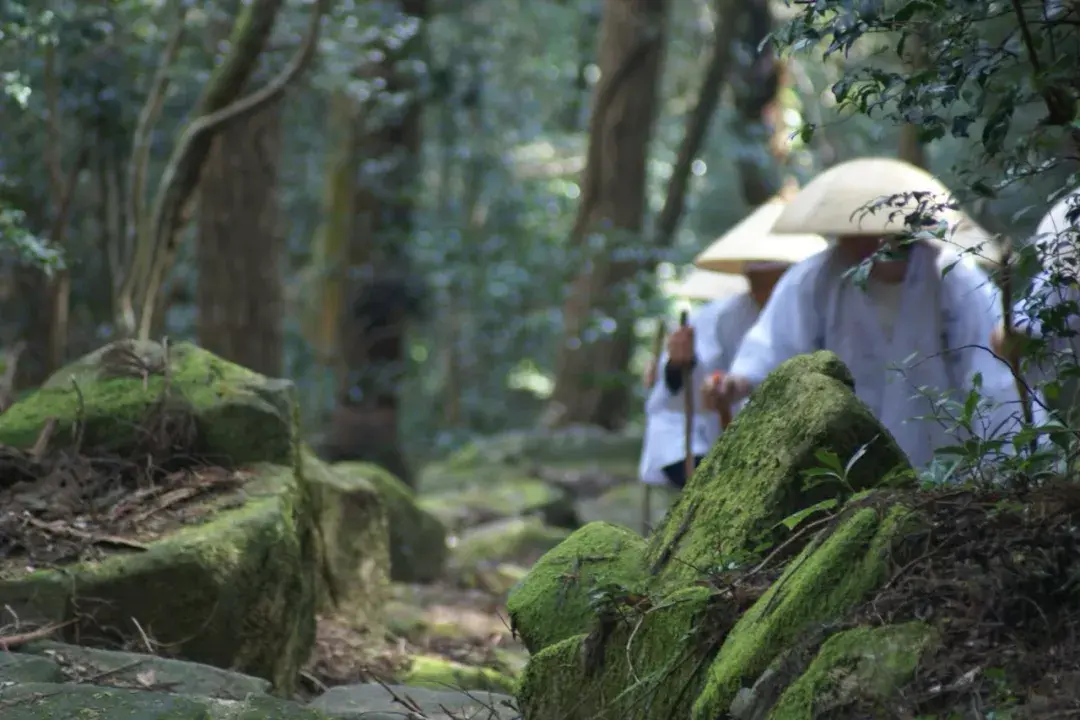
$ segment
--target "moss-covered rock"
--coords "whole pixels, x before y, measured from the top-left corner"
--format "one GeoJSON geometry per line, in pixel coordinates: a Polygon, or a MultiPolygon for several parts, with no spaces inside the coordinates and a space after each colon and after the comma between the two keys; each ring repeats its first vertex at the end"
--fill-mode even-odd
{"type": "Polygon", "coordinates": [[[111,555],[102,560],[0,578],[0,604],[11,605],[22,618],[71,623],[61,631],[66,639],[95,638],[116,641],[143,632],[184,659],[235,670],[269,680],[282,692],[290,691],[314,641],[315,586],[313,550],[310,546],[310,509],[301,505],[301,493],[292,468],[258,464],[245,488],[248,500],[244,507],[219,513],[204,524],[182,528],[153,543],[146,552],[111,555]]]}
{"type": "Polygon", "coordinates": [[[31,448],[49,418],[58,421],[50,446],[56,448],[72,442],[77,421],[82,424],[83,446],[124,453],[140,444],[140,423],[150,407],[161,400],[167,383],[170,398],[188,403],[197,427],[196,453],[232,467],[252,462],[293,463],[295,396],[291,382],[269,379],[213,355],[190,343],[178,343],[167,351],[157,342],[120,341],[99,349],[55,373],[41,388],[0,414],[0,444],[21,448],[31,448]]]}
{"type": "Polygon", "coordinates": [[[308,447],[301,450],[303,476],[313,495],[318,520],[319,552],[319,605],[323,609],[333,606],[347,608],[351,620],[362,625],[377,625],[381,620],[383,606],[388,596],[391,559],[387,507],[375,486],[362,474],[339,473],[322,461],[308,447]]]}
{"type": "Polygon", "coordinates": [[[408,670],[400,680],[402,684],[412,687],[422,687],[443,690],[484,691],[512,694],[516,688],[516,682],[511,678],[493,669],[463,665],[438,656],[420,655],[412,658],[412,662],[408,670]]]}
{"type": "Polygon", "coordinates": [[[439,519],[429,512],[418,506],[414,491],[383,468],[367,463],[347,462],[333,465],[333,470],[351,480],[359,478],[374,486],[386,507],[389,525],[391,579],[402,582],[432,582],[441,574],[447,556],[446,531],[439,519]]]}
{"type": "Polygon", "coordinates": [[[921,657],[935,642],[938,636],[932,628],[920,622],[912,622],[891,626],[854,628],[832,636],[823,644],[814,660],[802,675],[788,687],[768,716],[769,720],[812,720],[823,717],[832,717],[844,710],[856,709],[872,717],[886,717],[894,710],[896,693],[913,678],[921,657]]]}
{"type": "Polygon", "coordinates": [[[11,561],[0,572],[0,603],[12,606],[21,618],[65,622],[63,638],[108,643],[143,633],[179,657],[239,671],[270,680],[279,692],[289,692],[314,640],[316,541],[316,510],[312,493],[299,475],[297,403],[291,383],[265,378],[184,342],[167,349],[156,343],[120,342],[94,352],[57,373],[45,385],[0,415],[0,443],[25,448],[34,443],[49,420],[56,420],[49,447],[58,448],[72,441],[78,426],[84,451],[137,455],[145,450],[145,423],[158,408],[181,409],[194,421],[190,452],[227,467],[242,468],[248,478],[241,492],[206,502],[200,524],[186,525],[149,542],[147,551],[119,553],[65,567],[28,570],[11,561]]]}
{"type": "Polygon", "coordinates": [[[746,611],[727,635],[717,657],[710,667],[708,681],[695,703],[693,717],[702,720],[715,718],[726,712],[742,687],[743,679],[759,677],[774,660],[813,626],[838,619],[860,603],[885,580],[890,569],[892,547],[905,531],[910,530],[913,517],[909,508],[903,504],[883,505],[861,503],[852,508],[825,539],[805,548],[767,592],[746,611]]]}
{"type": "Polygon", "coordinates": [[[536,515],[542,517],[547,525],[575,529],[579,524],[572,500],[566,491],[539,480],[518,477],[511,479],[505,479],[486,486],[474,486],[464,490],[420,496],[419,505],[440,520],[444,526],[453,532],[459,532],[466,528],[503,518],[536,515]]]}
{"type": "Polygon", "coordinates": [[[326,715],[298,704],[266,696],[253,696],[239,700],[228,700],[145,690],[111,688],[89,685],[31,683],[0,688],[0,706],[5,720],[287,720],[331,720],[326,715]]]}
{"type": "Polygon", "coordinates": [[[907,459],[888,432],[854,393],[851,374],[839,359],[830,351],[795,357],[781,365],[753,392],[747,405],[714,446],[649,542],[648,560],[654,571],[672,585],[693,581],[701,570],[716,566],[717,561],[777,540],[776,525],[786,518],[821,501],[877,485],[898,470],[911,469],[907,459]],[[845,464],[865,447],[865,451],[848,472],[845,488],[837,483],[821,483],[807,487],[805,471],[822,467],[816,453],[821,450],[831,451],[845,464]]]}
{"type": "Polygon", "coordinates": [[[535,653],[555,643],[589,631],[595,618],[590,605],[590,595],[599,587],[623,587],[631,591],[641,591],[646,577],[643,561],[644,541],[635,533],[625,528],[605,523],[589,523],[541,558],[522,582],[510,592],[507,605],[512,625],[530,652],[535,653]]]}
{"type": "Polygon", "coordinates": [[[484,565],[518,561],[527,567],[564,540],[572,533],[568,529],[548,527],[539,517],[518,518],[494,521],[465,531],[459,539],[453,550],[453,566],[459,570],[473,568],[484,565]]]}
{"type": "Polygon", "coordinates": [[[713,629],[715,596],[708,588],[696,587],[679,591],[643,612],[627,610],[614,616],[609,626],[598,625],[588,634],[575,635],[548,646],[532,657],[521,680],[518,696],[524,716],[532,720],[597,720],[603,718],[617,718],[621,720],[687,718],[693,702],[704,681],[708,661],[715,652],[717,641],[713,629]]]}

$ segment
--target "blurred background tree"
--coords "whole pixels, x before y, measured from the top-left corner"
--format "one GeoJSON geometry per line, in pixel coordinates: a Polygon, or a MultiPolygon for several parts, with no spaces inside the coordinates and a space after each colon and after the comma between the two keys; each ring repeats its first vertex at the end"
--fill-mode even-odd
{"type": "MultiPolygon", "coordinates": [[[[633,432],[641,407],[637,379],[657,317],[673,317],[672,301],[661,289],[699,250],[790,180],[803,182],[822,167],[863,154],[899,154],[925,165],[968,196],[970,210],[991,229],[1025,238],[1070,170],[1072,154],[1032,130],[1046,126],[1048,93],[1031,77],[1031,60],[1010,7],[966,2],[818,3],[820,15],[767,0],[497,0],[184,1],[10,0],[0,11],[0,349],[22,347],[15,378],[17,389],[31,388],[64,362],[113,338],[138,333],[196,341],[236,362],[297,381],[308,433],[329,456],[377,460],[399,473],[478,434],[545,424],[592,423],[633,432]],[[1023,169],[999,153],[987,164],[987,142],[1002,134],[1014,142],[1008,157],[1057,155],[1057,162],[980,193],[972,167],[1013,179],[1023,169]],[[862,72],[884,88],[904,77],[921,82],[922,94],[886,93],[880,113],[852,112],[841,103],[859,95],[852,74],[862,72]],[[933,108],[982,72],[995,80],[952,115],[933,108]],[[767,40],[794,20],[800,23],[787,38],[805,52],[778,53],[767,40]],[[895,41],[908,29],[912,44],[898,55],[895,41]],[[943,48],[958,69],[945,76],[943,48]],[[1038,135],[1043,145],[1015,146],[1038,135]]],[[[1076,34],[1062,32],[1041,70],[1075,66],[1076,34]]],[[[1066,2],[1056,9],[1062,30],[1076,10],[1066,2]]]]}

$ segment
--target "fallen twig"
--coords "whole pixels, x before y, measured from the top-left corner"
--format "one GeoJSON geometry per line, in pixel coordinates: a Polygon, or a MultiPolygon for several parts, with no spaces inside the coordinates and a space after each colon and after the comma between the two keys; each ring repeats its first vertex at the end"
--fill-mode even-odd
{"type": "Polygon", "coordinates": [[[0,649],[7,651],[14,647],[18,647],[34,641],[46,638],[58,630],[73,624],[76,620],[69,620],[62,623],[55,623],[44,626],[35,630],[8,636],[0,636],[0,649]]]}
{"type": "Polygon", "coordinates": [[[82,540],[96,544],[110,545],[143,551],[148,550],[148,546],[137,541],[113,536],[101,535],[85,532],[69,526],[56,523],[49,523],[27,515],[25,521],[34,527],[54,534],[82,540]]]}
{"type": "Polygon", "coordinates": [[[58,422],[56,418],[50,417],[42,428],[29,454],[34,462],[40,463],[48,449],[49,444],[57,426],[58,422]]]}

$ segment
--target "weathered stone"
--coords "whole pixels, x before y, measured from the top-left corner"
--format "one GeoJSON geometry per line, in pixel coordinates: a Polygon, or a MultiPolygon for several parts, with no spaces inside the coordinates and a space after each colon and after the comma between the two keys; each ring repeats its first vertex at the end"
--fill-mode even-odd
{"type": "Polygon", "coordinates": [[[257,695],[267,695],[270,690],[270,683],[262,679],[201,664],[141,654],[96,649],[52,642],[38,642],[22,649],[24,659],[48,662],[59,672],[60,678],[47,681],[54,682],[81,682],[89,678],[97,685],[134,689],[165,689],[170,693],[225,699],[240,700],[257,695]]]}
{"type": "Polygon", "coordinates": [[[885,478],[911,466],[889,433],[854,394],[851,373],[832,352],[819,352],[790,359],[768,376],[704,460],[662,524],[650,538],[648,560],[655,573],[674,586],[694,580],[702,569],[712,568],[720,561],[777,541],[780,521],[821,501],[879,485],[885,478]],[[822,467],[816,452],[829,449],[845,464],[865,447],[865,451],[846,475],[846,483],[819,483],[808,487],[804,472],[822,467]]]}
{"type": "MultiPolygon", "coordinates": [[[[140,443],[139,424],[150,407],[161,400],[166,385],[165,354],[161,343],[122,341],[101,348],[55,373],[41,388],[0,415],[0,444],[21,448],[31,448],[48,419],[53,418],[58,422],[50,444],[55,449],[73,441],[77,418],[82,424],[83,448],[97,448],[122,454],[140,443]],[[125,377],[113,377],[117,370],[105,359],[119,356],[122,349],[153,371],[144,378],[133,370],[125,377]]],[[[252,462],[272,462],[287,465],[294,464],[294,434],[295,390],[291,382],[264,377],[185,342],[169,347],[168,396],[189,405],[197,426],[196,453],[233,467],[252,462]]]]}
{"type": "Polygon", "coordinates": [[[921,657],[937,641],[937,634],[931,627],[919,622],[911,622],[900,625],[876,627],[859,627],[833,635],[823,644],[814,660],[802,675],[788,687],[768,716],[769,720],[812,720],[816,718],[837,716],[844,710],[857,706],[861,712],[878,717],[886,716],[896,709],[895,697],[898,691],[913,678],[921,657]]]}
{"type": "Polygon", "coordinates": [[[694,706],[693,720],[711,719],[727,711],[740,690],[744,679],[759,677],[786,648],[796,643],[802,634],[813,627],[842,617],[862,601],[886,579],[890,568],[892,547],[911,526],[912,516],[910,509],[902,504],[891,505],[858,504],[846,511],[843,518],[826,538],[809,546],[791,562],[784,574],[742,616],[727,635],[717,657],[709,669],[708,680],[694,706]]]}
{"type": "Polygon", "coordinates": [[[17,683],[62,683],[66,681],[67,677],[58,664],[46,657],[35,657],[27,654],[3,653],[0,657],[0,688],[17,683]]]}
{"type": "Polygon", "coordinates": [[[305,446],[301,452],[302,473],[314,499],[318,533],[319,603],[324,610],[336,604],[340,608],[347,608],[352,620],[360,624],[377,625],[381,620],[383,606],[388,596],[391,560],[387,508],[374,485],[363,475],[336,472],[305,446]]]}
{"type": "Polygon", "coordinates": [[[207,459],[243,469],[250,477],[233,503],[214,504],[202,524],[184,526],[152,542],[146,552],[119,553],[58,569],[28,570],[11,562],[0,573],[0,604],[10,605],[23,620],[76,621],[63,629],[63,636],[113,641],[143,632],[184,658],[248,673],[272,681],[277,691],[289,692],[314,640],[315,566],[315,509],[309,488],[298,476],[296,393],[288,382],[269,380],[184,342],[170,348],[167,355],[158,343],[124,343],[110,345],[61,370],[41,388],[0,415],[0,443],[24,448],[33,444],[49,418],[58,421],[51,439],[54,449],[72,441],[74,426],[81,426],[84,451],[137,452],[143,439],[139,425],[164,399],[192,415],[196,431],[194,451],[207,459]]]}
{"type": "Polygon", "coordinates": [[[531,653],[537,653],[545,647],[590,630],[595,616],[590,606],[590,595],[599,587],[623,587],[631,591],[642,592],[646,576],[643,560],[644,542],[637,534],[625,528],[604,523],[592,523],[575,532],[562,543],[541,558],[522,582],[510,592],[507,605],[513,627],[531,653]]]}
{"type": "Polygon", "coordinates": [[[625,615],[612,617],[608,626],[595,625],[590,634],[575,635],[548,646],[532,656],[520,682],[518,696],[524,716],[532,720],[591,720],[595,718],[662,719],[687,717],[697,692],[703,684],[707,663],[716,650],[716,637],[708,630],[715,622],[711,593],[707,588],[695,587],[677,592],[642,613],[627,609],[625,615]]]}
{"type": "MultiPolygon", "coordinates": [[[[578,500],[575,505],[579,516],[583,523],[601,521],[620,525],[640,532],[643,495],[646,487],[639,482],[622,484],[609,490],[598,496],[578,500]]],[[[656,486],[651,489],[649,522],[651,527],[657,527],[661,522],[679,493],[665,486],[656,486]]]]}
{"type": "Polygon", "coordinates": [[[274,465],[250,466],[253,476],[245,485],[246,505],[220,513],[201,525],[183,527],[150,544],[149,551],[109,555],[103,560],[0,578],[0,604],[11,605],[22,618],[56,622],[74,621],[62,631],[63,638],[102,638],[101,627],[134,638],[140,629],[184,658],[269,679],[282,692],[290,691],[314,641],[315,583],[311,509],[292,469],[274,465]]]}
{"type": "Polygon", "coordinates": [[[146,690],[109,688],[92,685],[29,683],[0,688],[0,707],[5,720],[330,720],[327,715],[294,703],[267,696],[254,696],[240,700],[227,700],[146,690]]]}
{"type": "Polygon", "coordinates": [[[458,540],[453,550],[453,564],[455,568],[462,569],[474,568],[484,564],[496,564],[520,559],[526,567],[571,535],[568,529],[547,527],[539,517],[522,518],[518,517],[494,521],[466,530],[458,540]]]}
{"type": "Polygon", "coordinates": [[[547,525],[572,529],[578,527],[578,521],[572,500],[566,491],[538,480],[518,477],[499,481],[487,486],[474,486],[461,491],[421,495],[419,501],[420,506],[435,516],[452,532],[459,532],[465,528],[504,518],[534,515],[542,517],[547,525]]]}
{"type": "Polygon", "coordinates": [[[446,529],[434,515],[418,506],[414,492],[400,480],[384,469],[369,463],[346,462],[333,465],[333,470],[351,480],[362,479],[374,486],[386,507],[389,525],[391,579],[400,582],[431,582],[440,576],[447,556],[446,529]]]}
{"type": "Polygon", "coordinates": [[[486,692],[452,692],[396,685],[384,687],[378,684],[363,684],[334,687],[312,702],[309,707],[342,720],[401,720],[406,716],[407,708],[395,700],[395,696],[406,699],[419,708],[425,720],[453,720],[457,718],[468,718],[472,720],[516,720],[520,717],[512,697],[486,692]]]}

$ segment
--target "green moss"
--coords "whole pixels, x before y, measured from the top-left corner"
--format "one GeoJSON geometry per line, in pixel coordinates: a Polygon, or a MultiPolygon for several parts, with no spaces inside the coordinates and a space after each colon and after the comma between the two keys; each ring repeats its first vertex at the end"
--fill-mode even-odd
{"type": "MultiPolygon", "coordinates": [[[[180,343],[170,348],[170,397],[185,400],[192,406],[198,429],[197,452],[223,463],[238,465],[261,461],[292,464],[294,448],[293,423],[294,387],[286,380],[270,380],[188,343],[180,343]]],[[[164,376],[107,378],[101,373],[101,357],[116,344],[103,348],[58,371],[45,385],[0,415],[0,443],[24,449],[32,446],[49,418],[57,419],[57,429],[52,438],[53,448],[72,443],[77,420],[82,420],[85,446],[120,453],[133,448],[140,439],[139,424],[149,407],[160,400],[165,383],[164,376]],[[74,376],[78,391],[70,382],[74,376]]],[[[152,361],[162,358],[161,346],[156,343],[137,343],[137,354],[152,361]]]]}
{"type": "Polygon", "coordinates": [[[390,577],[389,527],[386,506],[375,488],[365,475],[337,473],[306,447],[301,452],[301,467],[305,483],[313,495],[318,526],[319,601],[322,608],[337,604],[339,610],[346,611],[357,624],[378,625],[382,618],[382,608],[388,596],[390,577]]]}
{"type": "Polygon", "coordinates": [[[837,619],[860,602],[886,578],[889,569],[890,552],[894,542],[908,526],[912,514],[906,506],[895,505],[884,510],[874,507],[856,508],[844,517],[824,542],[806,548],[770,588],[739,620],[726,638],[718,656],[709,671],[709,681],[695,704],[693,717],[697,719],[714,718],[727,710],[746,678],[757,678],[779,654],[813,625],[837,619]]]}
{"type": "Polygon", "coordinates": [[[801,677],[788,687],[768,717],[772,720],[813,720],[820,717],[828,717],[845,707],[856,704],[863,710],[875,710],[875,716],[886,716],[890,708],[886,705],[913,676],[922,655],[937,637],[933,629],[919,621],[900,625],[877,627],[860,627],[834,635],[823,644],[816,657],[801,677]]]}
{"type": "Polygon", "coordinates": [[[594,589],[601,586],[620,585],[630,590],[641,590],[646,576],[642,560],[644,542],[637,534],[625,528],[600,522],[584,526],[540,559],[521,583],[510,592],[507,605],[513,626],[530,652],[535,653],[552,644],[589,630],[593,620],[589,596],[594,589]]]}
{"type": "Polygon", "coordinates": [[[598,720],[603,717],[624,720],[663,720],[686,717],[703,682],[708,661],[715,650],[713,633],[708,630],[714,597],[710,589],[697,587],[682,590],[660,601],[642,616],[631,615],[618,623],[601,642],[597,633],[590,636],[580,634],[551,645],[532,657],[521,680],[518,696],[523,714],[531,720],[598,720]]]}
{"type": "Polygon", "coordinates": [[[775,527],[785,517],[835,495],[842,489],[824,484],[806,490],[804,471],[821,465],[815,454],[820,449],[832,450],[844,463],[868,443],[871,447],[852,469],[847,480],[853,490],[876,486],[892,468],[908,466],[905,456],[871,411],[853,394],[851,374],[833,353],[820,352],[793,358],[774,371],[753,394],[747,406],[718,441],[650,541],[648,560],[672,587],[696,580],[701,570],[716,566],[720,560],[777,539],[775,527]]]}
{"type": "Polygon", "coordinates": [[[333,470],[350,478],[361,478],[370,483],[378,493],[386,508],[389,526],[390,568],[392,580],[403,582],[431,582],[440,576],[447,556],[446,530],[436,517],[418,506],[416,496],[410,488],[388,471],[369,463],[348,462],[335,464],[333,470]]]}
{"type": "Polygon", "coordinates": [[[455,530],[493,520],[509,517],[537,514],[543,517],[546,524],[561,527],[576,528],[578,523],[572,500],[565,491],[539,480],[517,477],[459,491],[420,496],[419,505],[439,519],[448,529],[455,530]]]}
{"type": "Polygon", "coordinates": [[[43,602],[54,620],[78,620],[64,631],[67,638],[101,637],[102,627],[129,637],[137,633],[133,618],[144,632],[185,659],[234,670],[270,680],[279,692],[291,692],[297,673],[314,643],[314,560],[304,548],[311,520],[299,507],[304,496],[289,467],[255,466],[256,476],[248,485],[249,502],[241,508],[220,513],[204,525],[184,527],[152,545],[147,552],[112,555],[99,562],[88,562],[58,570],[44,570],[0,582],[0,603],[43,602]]]}
{"type": "Polygon", "coordinates": [[[410,669],[400,681],[404,685],[444,690],[481,691],[508,693],[512,694],[516,688],[516,682],[511,678],[493,669],[469,666],[447,660],[437,656],[422,655],[413,657],[410,669]]]}
{"type": "Polygon", "coordinates": [[[160,692],[107,688],[89,685],[42,684],[18,685],[0,690],[0,699],[4,720],[330,720],[327,716],[294,703],[267,697],[255,697],[239,701],[220,700],[160,692]]]}

